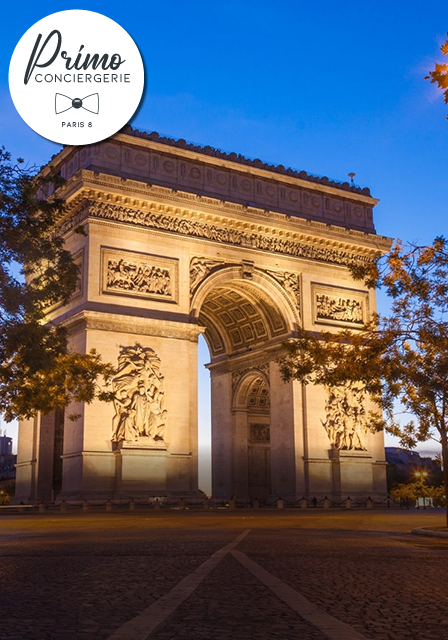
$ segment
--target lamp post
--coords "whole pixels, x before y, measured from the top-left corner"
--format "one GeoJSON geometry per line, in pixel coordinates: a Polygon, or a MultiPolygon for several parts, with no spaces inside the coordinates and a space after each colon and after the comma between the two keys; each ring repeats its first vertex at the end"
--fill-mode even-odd
{"type": "MultiPolygon", "coordinates": [[[[428,471],[415,471],[414,474],[417,479],[418,482],[419,480],[419,488],[421,492],[423,501],[423,508],[426,509],[426,505],[424,493],[424,483],[428,475],[428,471]]],[[[417,507],[418,508],[420,508],[419,503],[417,507]]]]}

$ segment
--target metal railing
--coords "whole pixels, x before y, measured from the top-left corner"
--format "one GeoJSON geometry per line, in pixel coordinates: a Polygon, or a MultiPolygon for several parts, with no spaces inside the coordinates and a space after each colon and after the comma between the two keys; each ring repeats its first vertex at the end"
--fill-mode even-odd
{"type": "Polygon", "coordinates": [[[389,495],[381,500],[375,500],[370,497],[353,499],[349,496],[339,502],[327,497],[318,499],[303,497],[294,501],[279,497],[263,501],[255,499],[250,502],[234,497],[228,500],[209,498],[202,499],[159,497],[150,497],[146,500],[136,500],[132,498],[120,500],[90,501],[86,500],[51,502],[42,501],[37,504],[12,504],[0,506],[0,513],[45,513],[106,512],[111,512],[174,511],[192,510],[196,511],[249,509],[256,510],[271,510],[275,509],[286,510],[312,510],[316,509],[333,510],[337,509],[342,510],[402,509],[407,508],[389,495]]]}

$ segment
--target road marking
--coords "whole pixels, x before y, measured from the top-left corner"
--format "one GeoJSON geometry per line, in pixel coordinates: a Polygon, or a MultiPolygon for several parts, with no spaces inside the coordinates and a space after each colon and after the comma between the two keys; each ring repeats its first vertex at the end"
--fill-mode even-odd
{"type": "Polygon", "coordinates": [[[251,529],[247,529],[231,542],[216,552],[193,572],[179,582],[171,591],[160,598],[137,616],[125,623],[110,636],[107,640],[146,640],[195,590],[208,574],[213,571],[227,553],[231,552],[241,540],[245,538],[251,529]]]}
{"type": "Polygon", "coordinates": [[[366,637],[357,632],[351,627],[326,613],[289,586],[264,569],[242,552],[235,550],[229,552],[247,569],[280,599],[284,602],[302,618],[324,633],[330,640],[367,640],[366,637]]]}

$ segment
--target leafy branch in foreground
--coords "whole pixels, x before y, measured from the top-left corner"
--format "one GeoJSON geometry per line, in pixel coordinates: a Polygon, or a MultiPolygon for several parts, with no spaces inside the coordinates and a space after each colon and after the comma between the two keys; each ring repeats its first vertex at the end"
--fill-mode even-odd
{"type": "MultiPolygon", "coordinates": [[[[429,79],[431,83],[437,84],[438,88],[442,90],[444,97],[444,102],[448,105],[448,63],[435,63],[433,70],[429,72],[428,76],[425,76],[425,79],[429,79]]],[[[448,33],[447,36],[447,40],[441,45],[440,49],[443,55],[448,55],[448,33]]]]}
{"type": "Polygon", "coordinates": [[[64,200],[53,196],[46,197],[64,182],[58,176],[37,174],[35,168],[24,167],[21,158],[14,163],[9,153],[2,147],[0,151],[0,410],[8,421],[14,418],[29,417],[39,411],[46,413],[56,408],[66,407],[71,401],[90,402],[95,398],[109,399],[96,382],[102,376],[107,381],[113,371],[112,366],[102,363],[100,355],[93,350],[86,355],[69,350],[66,330],[63,326],[46,321],[46,311],[53,305],[68,302],[77,285],[78,271],[71,254],[64,246],[64,240],[55,233],[57,221],[64,211],[64,200]]]}
{"type": "Polygon", "coordinates": [[[280,366],[284,380],[296,379],[306,383],[322,384],[329,388],[360,381],[382,412],[370,412],[370,425],[373,430],[386,430],[399,438],[404,446],[413,448],[418,442],[434,439],[441,444],[444,473],[445,491],[448,492],[448,240],[440,236],[429,246],[404,245],[400,242],[396,243],[389,254],[368,265],[351,269],[353,276],[371,286],[383,286],[391,299],[390,315],[375,315],[363,329],[355,331],[327,332],[316,334],[300,329],[297,338],[285,344],[280,366]],[[397,415],[398,404],[402,413],[397,415]]]}

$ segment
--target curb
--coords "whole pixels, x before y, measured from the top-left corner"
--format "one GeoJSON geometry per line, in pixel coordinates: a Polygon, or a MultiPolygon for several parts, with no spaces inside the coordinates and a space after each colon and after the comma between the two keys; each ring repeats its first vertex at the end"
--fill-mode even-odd
{"type": "Polygon", "coordinates": [[[421,527],[411,530],[411,534],[416,535],[437,538],[441,538],[448,539],[448,532],[439,531],[428,529],[421,527]]]}

